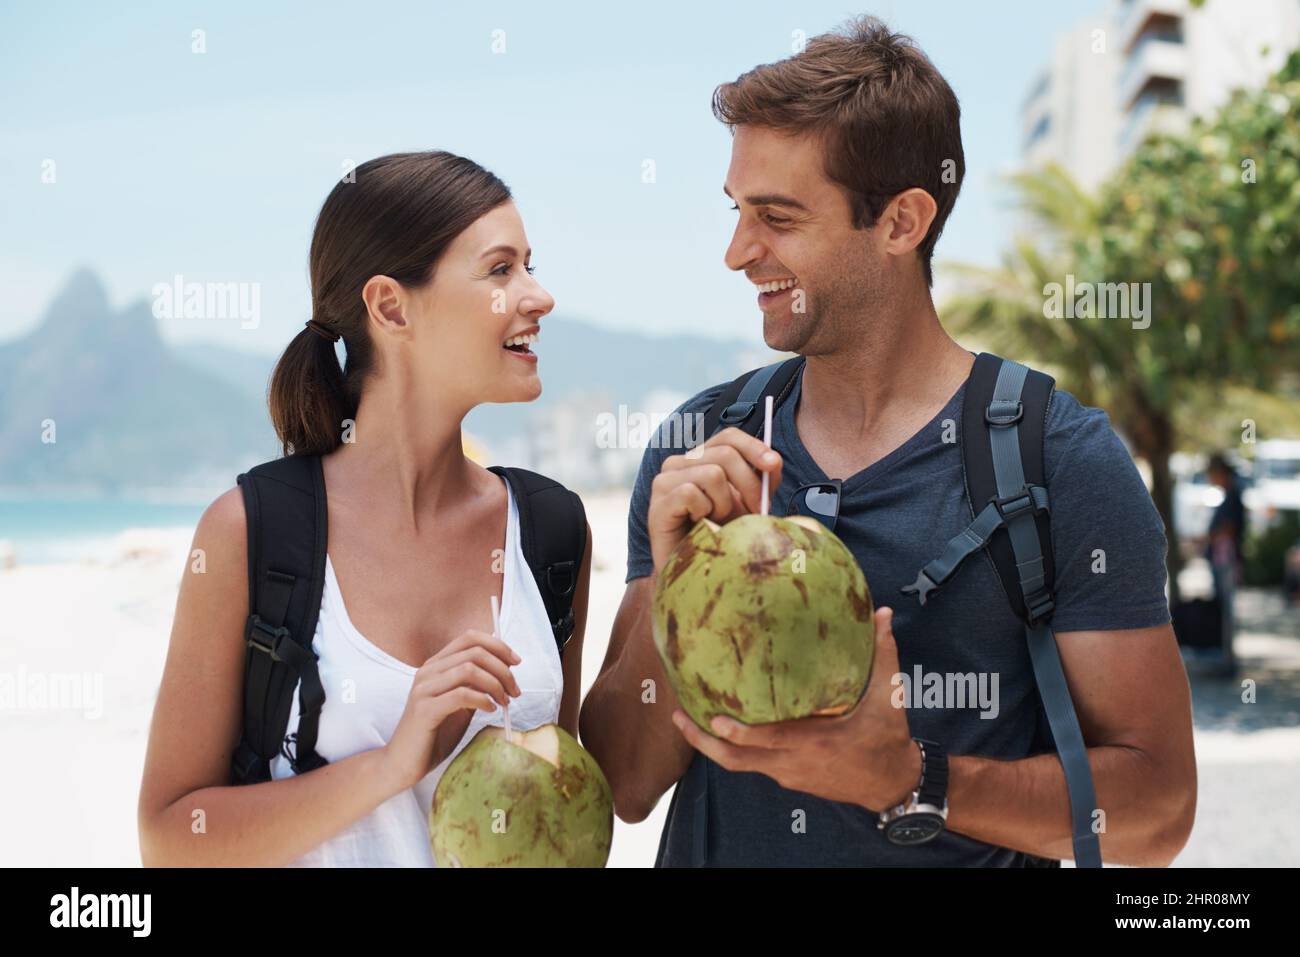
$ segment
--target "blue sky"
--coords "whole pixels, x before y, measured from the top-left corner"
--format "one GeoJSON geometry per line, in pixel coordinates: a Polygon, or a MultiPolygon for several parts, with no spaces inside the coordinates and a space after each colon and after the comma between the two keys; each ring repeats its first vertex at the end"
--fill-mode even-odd
{"type": "Polygon", "coordinates": [[[788,56],[796,29],[815,36],[855,14],[873,13],[917,39],[952,84],[962,104],[968,178],[938,250],[939,258],[991,263],[1011,224],[999,178],[1019,161],[1019,104],[1059,33],[1102,8],[1101,0],[1073,2],[918,0],[857,6],[817,1],[649,4],[376,3],[136,3],[7,3],[0,15],[0,277],[5,292],[0,341],[31,327],[60,283],[79,264],[99,271],[118,307],[179,273],[188,281],[260,283],[262,323],[252,330],[233,320],[165,320],[163,333],[171,339],[202,338],[258,352],[276,352],[308,316],[307,253],[315,213],[345,164],[397,150],[443,148],[471,157],[500,175],[513,189],[532,244],[538,277],[557,298],[556,313],[638,331],[759,338],[760,319],[749,284],[721,264],[735,216],[721,191],[730,138],[708,109],[712,89],[753,66],[788,56]],[[206,53],[190,52],[194,29],[205,30],[206,53]],[[42,163],[56,162],[57,182],[41,183],[42,163]],[[642,183],[644,159],[654,159],[658,181],[642,183]],[[504,31],[505,53],[492,52],[494,30],[504,31]]]}

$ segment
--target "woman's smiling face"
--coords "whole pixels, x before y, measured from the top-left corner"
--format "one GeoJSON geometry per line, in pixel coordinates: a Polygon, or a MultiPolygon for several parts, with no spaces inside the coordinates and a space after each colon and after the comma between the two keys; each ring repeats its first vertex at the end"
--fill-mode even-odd
{"type": "Polygon", "coordinates": [[[439,391],[470,407],[485,402],[503,403],[535,400],[541,393],[537,354],[531,350],[540,332],[540,320],[554,308],[554,298],[532,277],[531,252],[521,218],[513,202],[506,202],[480,217],[455,238],[435,266],[432,280],[415,294],[420,314],[413,326],[413,343],[420,366],[439,384],[439,391]]]}

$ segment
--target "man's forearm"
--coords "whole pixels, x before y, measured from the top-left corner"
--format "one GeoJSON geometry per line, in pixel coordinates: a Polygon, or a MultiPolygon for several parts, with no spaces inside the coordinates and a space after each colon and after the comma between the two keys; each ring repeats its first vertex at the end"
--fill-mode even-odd
{"type": "Polygon", "coordinates": [[[607,663],[589,691],[581,712],[581,728],[583,743],[602,766],[615,792],[616,809],[625,820],[648,815],[656,800],[684,773],[694,751],[672,724],[671,715],[677,703],[650,636],[649,609],[645,609],[630,622],[617,655],[607,663]]]}
{"type": "MultiPolygon", "coordinates": [[[[1073,859],[1068,793],[1062,768],[1055,753],[1011,761],[974,756],[950,757],[948,829],[981,841],[1044,857],[1060,859],[1073,859]]],[[[1185,843],[1194,804],[1194,786],[1176,774],[1162,772],[1143,751],[1131,747],[1101,746],[1087,749],[1101,815],[1095,815],[1105,861],[1138,866],[1166,866],[1185,843]]]]}
{"type": "Polygon", "coordinates": [[[581,723],[584,743],[605,772],[614,791],[616,810],[620,818],[633,823],[649,815],[658,799],[682,776],[694,752],[671,722],[673,703],[657,694],[654,701],[644,700],[643,683],[646,673],[625,658],[594,682],[583,705],[581,723]]]}

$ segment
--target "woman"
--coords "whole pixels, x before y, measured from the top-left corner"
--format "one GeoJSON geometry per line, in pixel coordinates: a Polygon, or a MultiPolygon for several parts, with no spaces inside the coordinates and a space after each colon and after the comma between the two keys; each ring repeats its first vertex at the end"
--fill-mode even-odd
{"type": "MultiPolygon", "coordinates": [[[[262,782],[235,787],[231,761],[244,729],[245,627],[250,615],[248,516],[238,487],[221,495],[203,514],[194,537],[195,560],[182,582],[167,661],[154,713],[139,806],[141,850],[145,865],[433,865],[426,825],[435,784],[450,761],[486,723],[501,724],[506,704],[515,729],[555,722],[576,737],[590,553],[589,527],[573,596],[573,634],[560,654],[540,592],[521,553],[519,506],[506,481],[464,456],[460,421],[478,403],[532,401],[542,392],[532,343],[555,302],[534,279],[523,224],[504,183],[471,161],[443,152],[388,155],[359,166],[354,181],[337,183],[317,217],[310,257],[313,316],[279,359],[270,387],[270,413],[287,456],[318,457],[327,507],[327,558],[312,648],[324,694],[311,765],[292,761],[292,733],[262,782]],[[489,595],[501,599],[500,637],[494,637],[489,595]],[[336,358],[336,336],[347,350],[345,370],[336,358]]],[[[288,730],[300,728],[297,695],[288,730]]]]}

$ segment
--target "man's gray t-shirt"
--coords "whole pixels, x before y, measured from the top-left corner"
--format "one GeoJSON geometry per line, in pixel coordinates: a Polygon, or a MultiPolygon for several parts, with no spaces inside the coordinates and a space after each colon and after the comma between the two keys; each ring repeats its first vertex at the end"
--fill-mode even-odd
{"type": "MultiPolygon", "coordinates": [[[[899,591],[972,519],[965,492],[959,443],[964,384],[932,421],[888,455],[844,481],[836,533],[859,560],[876,606],[890,606],[902,675],[917,675],[975,675],[986,695],[959,709],[913,695],[907,714],[912,735],[941,742],[949,754],[1019,759],[1046,748],[1034,748],[1040,711],[1024,627],[1014,615],[987,554],[974,554],[924,606],[899,591]]],[[[1057,589],[1053,626],[1056,632],[1145,628],[1168,623],[1164,527],[1133,462],[1102,410],[1082,406],[1071,394],[1057,390],[1049,407],[1044,438],[1045,476],[1049,490],[1057,589]]],[[[887,842],[870,810],[783,788],[764,774],[729,771],[697,753],[690,771],[679,781],[660,846],[659,866],[689,866],[693,861],[697,793],[707,780],[707,863],[712,866],[1024,866],[1025,855],[948,831],[920,846],[900,847],[887,842]]],[[[651,483],[666,457],[681,453],[682,417],[705,412],[724,388],[724,383],[698,394],[680,407],[645,453],[629,509],[628,581],[653,573],[646,521],[651,483]]],[[[799,486],[828,479],[802,445],[794,425],[803,370],[773,417],[773,445],[785,460],[782,481],[771,502],[774,515],[791,514],[790,498],[799,486]]]]}

